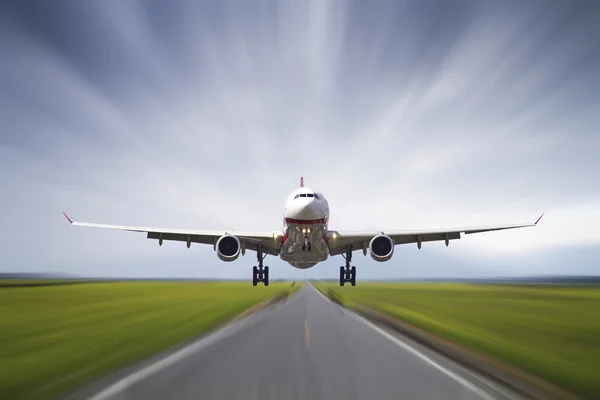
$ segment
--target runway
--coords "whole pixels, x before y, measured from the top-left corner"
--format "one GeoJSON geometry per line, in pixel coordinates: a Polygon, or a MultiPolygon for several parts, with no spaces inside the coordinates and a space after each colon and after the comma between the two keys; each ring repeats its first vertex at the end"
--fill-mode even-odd
{"type": "Polygon", "coordinates": [[[102,387],[92,385],[93,393],[84,391],[75,397],[97,400],[172,399],[424,399],[521,399],[516,394],[477,375],[397,334],[372,324],[326,299],[311,285],[307,283],[298,293],[285,302],[237,322],[182,349],[136,370],[102,383],[102,387]]]}

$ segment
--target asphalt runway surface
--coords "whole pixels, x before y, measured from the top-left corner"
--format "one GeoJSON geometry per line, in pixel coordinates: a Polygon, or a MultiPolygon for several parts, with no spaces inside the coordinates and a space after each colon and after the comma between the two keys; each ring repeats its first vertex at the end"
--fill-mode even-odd
{"type": "Polygon", "coordinates": [[[518,395],[478,375],[386,328],[375,325],[331,302],[323,296],[311,285],[307,283],[290,299],[227,326],[161,358],[150,361],[134,370],[100,381],[69,397],[98,400],[177,399],[409,399],[522,399],[518,395]]]}

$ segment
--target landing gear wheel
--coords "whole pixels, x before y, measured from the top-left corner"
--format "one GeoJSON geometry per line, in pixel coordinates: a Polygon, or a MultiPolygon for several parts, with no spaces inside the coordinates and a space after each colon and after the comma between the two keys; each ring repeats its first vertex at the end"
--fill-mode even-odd
{"type": "Polygon", "coordinates": [[[346,253],[344,257],[346,261],[346,266],[340,267],[340,286],[344,286],[345,282],[350,282],[352,286],[356,286],[356,267],[350,265],[352,256],[352,246],[348,246],[346,253]]]}
{"type": "Polygon", "coordinates": [[[311,242],[308,242],[307,245],[307,249],[310,253],[311,249],[311,242]]]}
{"type": "Polygon", "coordinates": [[[302,245],[302,248],[301,249],[303,252],[306,251],[307,247],[306,245],[302,245]]]}
{"type": "Polygon", "coordinates": [[[263,261],[266,256],[267,255],[263,255],[262,248],[260,244],[257,249],[257,254],[258,266],[253,266],[253,286],[257,286],[258,282],[263,282],[264,285],[267,286],[269,285],[269,266],[263,267],[263,261]]]}

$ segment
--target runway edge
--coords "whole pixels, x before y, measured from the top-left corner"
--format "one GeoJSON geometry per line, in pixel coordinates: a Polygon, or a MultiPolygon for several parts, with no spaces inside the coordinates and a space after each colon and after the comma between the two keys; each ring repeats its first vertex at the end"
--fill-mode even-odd
{"type": "Polygon", "coordinates": [[[486,377],[534,400],[586,400],[586,398],[574,393],[532,374],[484,356],[444,338],[440,337],[406,322],[362,305],[349,307],[343,301],[336,292],[323,293],[319,290],[326,298],[347,310],[355,313],[374,323],[387,327],[409,338],[431,350],[444,356],[482,376],[486,377]]]}
{"type": "Polygon", "coordinates": [[[200,333],[194,337],[162,350],[151,356],[124,367],[118,369],[106,375],[92,381],[68,393],[61,397],[62,400],[80,400],[92,398],[103,390],[119,381],[124,377],[128,376],[176,353],[198,342],[227,330],[234,329],[239,325],[240,329],[244,321],[294,297],[299,292],[299,288],[290,292],[289,288],[287,291],[282,291],[267,299],[249,308],[231,319],[208,330],[200,333]]]}

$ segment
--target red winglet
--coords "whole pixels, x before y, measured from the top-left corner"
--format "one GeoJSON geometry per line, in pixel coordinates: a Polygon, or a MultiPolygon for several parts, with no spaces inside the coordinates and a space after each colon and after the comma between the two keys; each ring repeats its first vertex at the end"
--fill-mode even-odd
{"type": "Polygon", "coordinates": [[[537,225],[540,220],[541,220],[545,213],[544,213],[536,220],[535,225],[537,225]]]}
{"type": "Polygon", "coordinates": [[[300,177],[300,187],[303,187],[304,186],[303,177],[300,177]]]}
{"type": "Polygon", "coordinates": [[[69,222],[70,223],[72,224],[73,222],[66,214],[64,211],[63,214],[69,222]]]}

